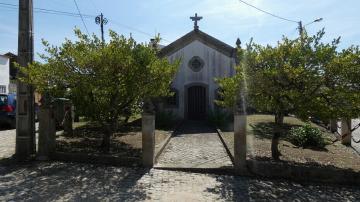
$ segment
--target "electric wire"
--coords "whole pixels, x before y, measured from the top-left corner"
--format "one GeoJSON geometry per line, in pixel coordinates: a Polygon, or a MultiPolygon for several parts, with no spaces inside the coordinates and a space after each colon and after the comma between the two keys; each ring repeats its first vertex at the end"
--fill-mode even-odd
{"type": "Polygon", "coordinates": [[[274,14],[259,8],[251,4],[246,2],[247,1],[240,0],[238,1],[257,10],[267,14],[276,18],[287,21],[297,23],[300,21],[297,21],[290,19],[285,18],[274,14]]]}
{"type": "Polygon", "coordinates": [[[90,35],[90,34],[87,27],[82,15],[78,5],[76,1],[77,0],[74,0],[74,2],[75,4],[81,19],[85,28],[88,35],[90,35]]]}
{"type": "MultiPolygon", "coordinates": [[[[81,17],[80,15],[81,14],[64,11],[63,11],[48,9],[34,7],[34,12],[38,13],[42,13],[49,14],[66,16],[73,17],[81,17]]],[[[125,28],[150,37],[154,37],[155,36],[151,34],[136,28],[118,22],[111,19],[108,21],[119,27],[125,28]]],[[[19,9],[18,8],[18,5],[14,4],[4,3],[0,3],[0,8],[9,8],[15,10],[19,9]]],[[[83,14],[82,15],[83,18],[93,18],[97,17],[95,15],[83,14]]],[[[163,41],[170,42],[169,40],[162,38],[163,41]]]]}

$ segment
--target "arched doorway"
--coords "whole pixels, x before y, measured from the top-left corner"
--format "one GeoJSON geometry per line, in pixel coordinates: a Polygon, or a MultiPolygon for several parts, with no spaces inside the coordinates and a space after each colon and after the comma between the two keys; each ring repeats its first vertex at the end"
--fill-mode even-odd
{"type": "Polygon", "coordinates": [[[191,120],[203,120],[206,118],[207,112],[208,95],[206,87],[205,87],[201,85],[194,85],[187,88],[187,118],[191,120]]]}

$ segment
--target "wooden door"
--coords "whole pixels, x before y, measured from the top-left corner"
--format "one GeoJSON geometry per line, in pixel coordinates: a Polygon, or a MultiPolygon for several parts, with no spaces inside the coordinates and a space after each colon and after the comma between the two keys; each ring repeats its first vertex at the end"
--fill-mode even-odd
{"type": "Polygon", "coordinates": [[[188,88],[188,105],[187,109],[188,115],[188,119],[195,120],[202,120],[206,118],[206,88],[201,86],[193,86],[188,88]]]}

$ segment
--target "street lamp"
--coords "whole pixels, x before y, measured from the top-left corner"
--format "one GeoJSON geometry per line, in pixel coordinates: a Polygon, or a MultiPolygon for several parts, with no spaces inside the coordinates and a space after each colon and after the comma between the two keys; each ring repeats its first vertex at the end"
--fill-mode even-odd
{"type": "Polygon", "coordinates": [[[307,26],[313,23],[322,21],[324,19],[322,18],[318,18],[313,21],[304,25],[303,27],[302,22],[303,21],[299,21],[298,23],[299,27],[298,26],[300,37],[303,35],[303,31],[305,27],[306,26],[307,26]]]}
{"type": "Polygon", "coordinates": [[[100,14],[102,15],[97,16],[95,19],[95,23],[100,25],[101,27],[101,36],[103,44],[105,42],[104,37],[104,24],[105,26],[108,22],[109,21],[105,18],[104,17],[102,13],[100,14]]]}

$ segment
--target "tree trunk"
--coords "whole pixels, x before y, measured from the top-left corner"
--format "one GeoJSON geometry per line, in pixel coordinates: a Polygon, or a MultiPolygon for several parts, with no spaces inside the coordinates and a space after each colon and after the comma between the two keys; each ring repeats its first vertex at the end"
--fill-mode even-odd
{"type": "Polygon", "coordinates": [[[108,154],[110,151],[111,136],[116,129],[117,129],[117,125],[116,122],[112,122],[112,123],[107,124],[103,126],[104,128],[104,134],[102,142],[101,147],[104,153],[108,154]]]}
{"type": "Polygon", "coordinates": [[[110,152],[110,138],[112,133],[110,129],[108,127],[104,130],[104,134],[102,142],[101,147],[104,153],[106,153],[106,154],[110,152]]]}
{"type": "Polygon", "coordinates": [[[275,160],[279,160],[279,157],[281,154],[278,147],[280,137],[281,133],[281,128],[283,124],[284,117],[283,113],[276,113],[275,116],[275,126],[274,133],[272,139],[271,147],[272,157],[275,160]]]}

